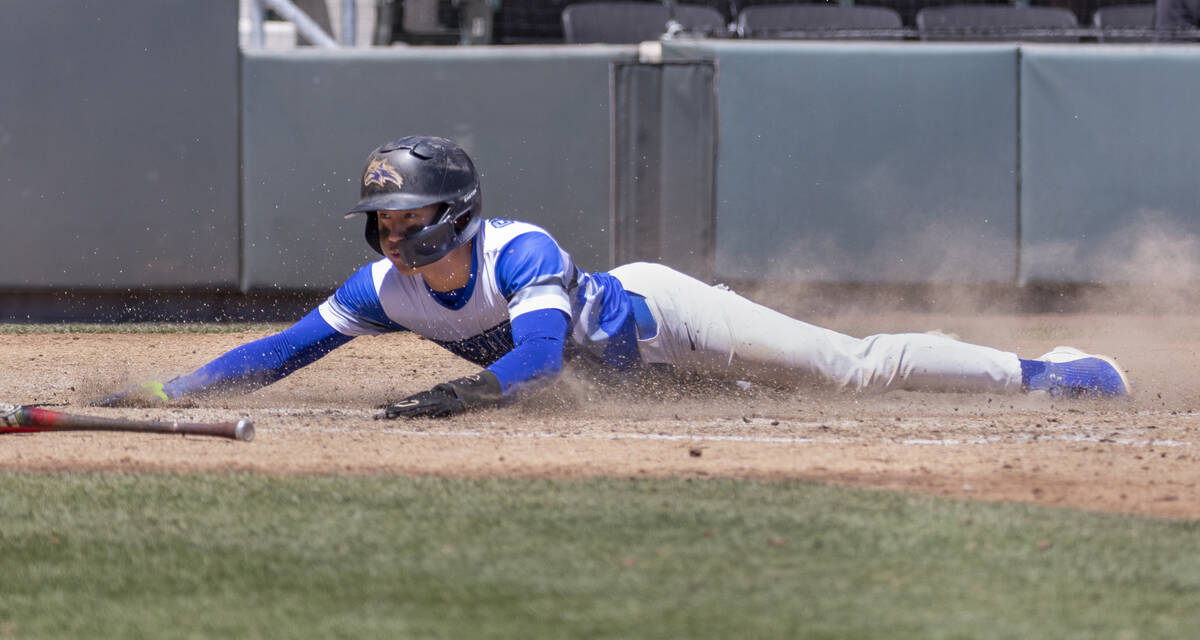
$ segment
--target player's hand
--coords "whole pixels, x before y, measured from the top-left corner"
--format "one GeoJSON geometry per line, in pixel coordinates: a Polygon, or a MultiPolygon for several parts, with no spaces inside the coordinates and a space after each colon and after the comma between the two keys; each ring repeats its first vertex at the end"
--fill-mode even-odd
{"type": "Polygon", "coordinates": [[[438,385],[427,391],[423,391],[383,407],[384,412],[376,415],[375,419],[418,418],[444,418],[473,409],[499,405],[503,399],[499,380],[493,373],[485,369],[479,373],[438,385]]]}
{"type": "Polygon", "coordinates": [[[165,405],[170,399],[165,392],[163,383],[156,381],[148,381],[141,384],[109,396],[93,403],[96,407],[121,407],[148,408],[165,405]]]}
{"type": "Polygon", "coordinates": [[[442,385],[438,385],[432,389],[415,394],[384,407],[384,412],[375,416],[376,419],[416,418],[442,418],[464,412],[466,408],[452,391],[442,385]]]}

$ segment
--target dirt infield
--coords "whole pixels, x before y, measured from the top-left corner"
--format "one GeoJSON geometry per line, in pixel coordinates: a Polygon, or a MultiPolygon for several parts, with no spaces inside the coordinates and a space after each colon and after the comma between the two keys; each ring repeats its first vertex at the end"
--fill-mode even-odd
{"type": "Polygon", "coordinates": [[[258,426],[257,440],[249,444],[208,438],[105,433],[17,434],[2,436],[0,468],[50,471],[80,469],[177,471],[242,470],[267,473],[339,473],[472,474],[571,477],[594,475],[645,477],[677,475],[767,478],[792,477],[984,500],[1003,500],[1170,517],[1200,518],[1200,432],[1198,425],[1200,322],[1181,315],[1163,318],[1105,315],[968,316],[898,314],[814,318],[817,323],[856,335],[885,331],[947,330],[969,340],[1034,357],[1060,343],[1114,355],[1130,373],[1136,393],[1132,401],[1062,401],[1032,396],[896,393],[872,396],[767,390],[736,393],[728,389],[660,390],[647,397],[597,387],[570,375],[533,403],[444,420],[389,422],[372,420],[375,405],[474,370],[430,343],[408,335],[361,338],[277,384],[252,393],[211,398],[163,410],[88,409],[87,401],[138,380],[184,373],[260,333],[2,334],[0,342],[7,356],[0,385],[0,402],[58,404],[60,410],[161,419],[204,420],[250,416],[258,426]]]}

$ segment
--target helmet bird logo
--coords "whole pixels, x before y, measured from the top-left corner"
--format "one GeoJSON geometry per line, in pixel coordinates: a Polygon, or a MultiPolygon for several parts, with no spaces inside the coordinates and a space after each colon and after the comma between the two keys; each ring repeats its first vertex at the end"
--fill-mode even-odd
{"type": "Polygon", "coordinates": [[[397,190],[402,189],[403,185],[403,178],[387,163],[385,158],[380,157],[372,160],[364,173],[364,187],[376,186],[381,189],[387,189],[387,184],[393,184],[397,190]]]}

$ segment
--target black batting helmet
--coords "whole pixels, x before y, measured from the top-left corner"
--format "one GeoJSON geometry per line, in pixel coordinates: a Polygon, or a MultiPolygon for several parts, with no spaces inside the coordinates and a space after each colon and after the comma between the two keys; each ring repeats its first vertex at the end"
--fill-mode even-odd
{"type": "Polygon", "coordinates": [[[451,140],[437,137],[409,136],[384,144],[371,153],[364,168],[360,185],[360,199],[346,217],[361,213],[367,213],[365,237],[369,245],[381,254],[377,212],[381,210],[412,210],[435,204],[442,205],[431,224],[407,236],[400,244],[401,259],[410,267],[421,267],[435,262],[471,240],[477,234],[481,221],[482,203],[477,172],[469,156],[451,140]]]}

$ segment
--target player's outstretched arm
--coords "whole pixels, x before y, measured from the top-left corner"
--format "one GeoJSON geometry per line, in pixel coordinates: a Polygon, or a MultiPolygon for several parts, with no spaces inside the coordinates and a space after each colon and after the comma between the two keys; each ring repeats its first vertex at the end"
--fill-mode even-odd
{"type": "Polygon", "coordinates": [[[97,401],[95,406],[114,407],[132,406],[137,407],[156,406],[172,400],[194,395],[224,391],[250,391],[272,383],[315,361],[353,338],[335,331],[315,309],[292,326],[279,333],[236,347],[190,374],[175,378],[165,383],[154,381],[145,382],[97,401]]]}

